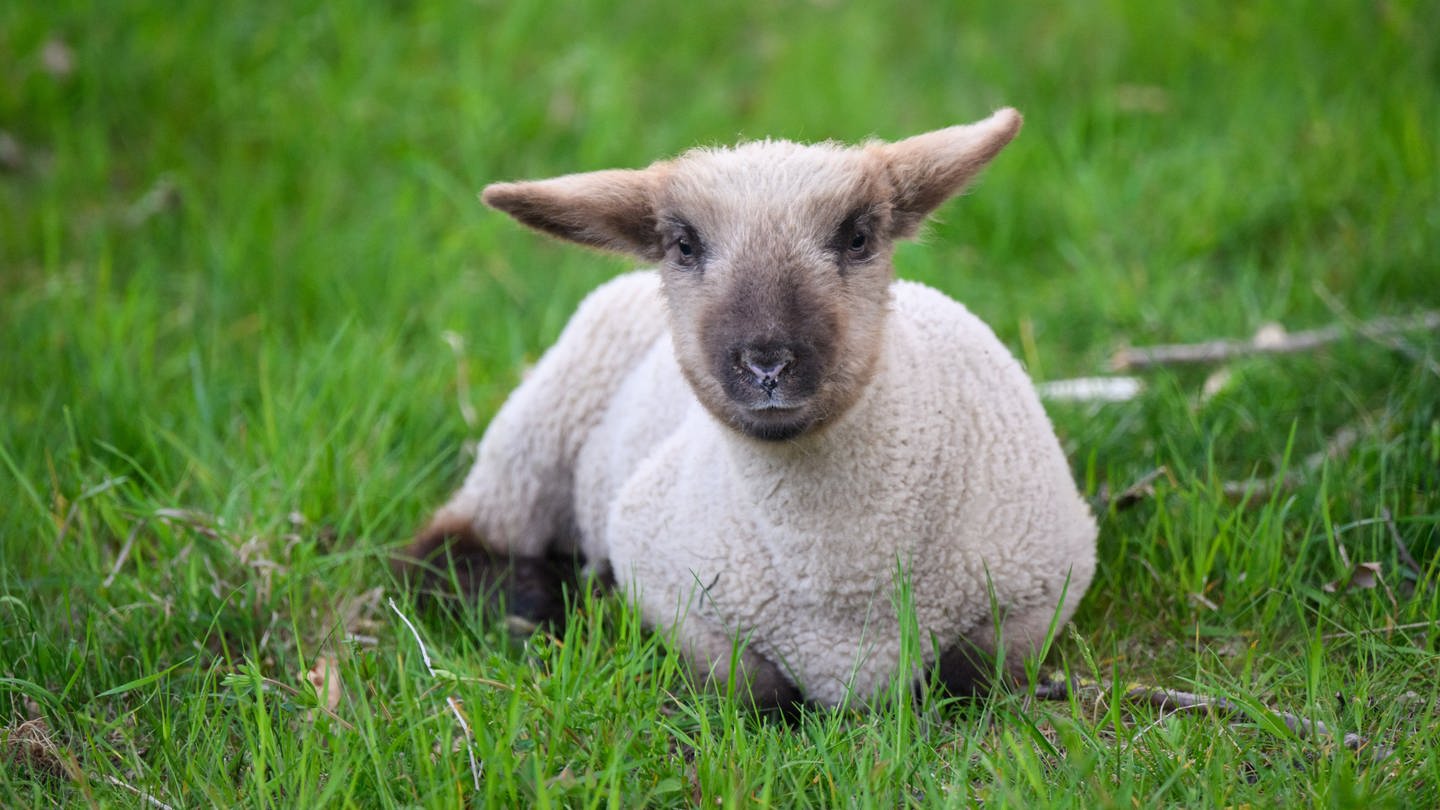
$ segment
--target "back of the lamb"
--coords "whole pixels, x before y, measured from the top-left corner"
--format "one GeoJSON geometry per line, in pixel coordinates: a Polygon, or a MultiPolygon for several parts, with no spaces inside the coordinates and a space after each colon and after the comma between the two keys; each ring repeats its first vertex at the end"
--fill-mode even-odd
{"type": "Polygon", "coordinates": [[[913,235],[932,209],[963,188],[1019,130],[1019,114],[1005,109],[979,123],[856,148],[771,141],[693,152],[639,171],[614,170],[489,187],[484,200],[539,230],[587,245],[624,251],[659,264],[658,271],[627,275],[596,291],[491,424],[465,486],[412,546],[412,557],[455,564],[463,587],[498,588],[519,605],[559,603],[537,583],[555,569],[542,558],[576,550],[636,599],[648,624],[670,633],[701,676],[722,683],[738,673],[762,706],[868,698],[898,673],[901,627],[896,584],[906,582],[926,659],[955,691],[979,689],[990,676],[1016,677],[1052,629],[1068,619],[1093,576],[1095,529],[1051,426],[1023,370],[988,328],[959,304],[926,286],[894,281],[891,258],[896,241],[913,235]]]}

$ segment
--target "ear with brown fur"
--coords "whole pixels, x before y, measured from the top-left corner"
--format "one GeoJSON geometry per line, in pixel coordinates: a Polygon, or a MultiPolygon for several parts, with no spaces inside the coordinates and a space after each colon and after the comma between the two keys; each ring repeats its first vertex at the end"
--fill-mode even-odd
{"type": "Polygon", "coordinates": [[[610,170],[568,175],[546,180],[492,184],[483,191],[482,198],[487,205],[507,213],[527,226],[557,237],[589,246],[632,254],[649,261],[657,261],[664,256],[656,229],[654,195],[664,170],[659,166],[642,170],[610,170]]]}
{"type": "Polygon", "coordinates": [[[963,189],[998,152],[1014,138],[1021,126],[1022,118],[1014,108],[1003,108],[982,121],[929,132],[879,147],[895,189],[894,206],[894,228],[896,237],[912,236],[926,217],[943,202],[963,189]]]}

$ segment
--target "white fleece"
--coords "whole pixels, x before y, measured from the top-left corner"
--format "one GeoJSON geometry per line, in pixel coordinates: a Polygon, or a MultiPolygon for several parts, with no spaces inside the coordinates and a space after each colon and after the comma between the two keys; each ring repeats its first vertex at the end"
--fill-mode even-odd
{"type": "Polygon", "coordinates": [[[657,273],[639,272],[619,277],[590,294],[562,335],[494,418],[463,488],[441,512],[468,519],[499,550],[538,555],[550,544],[581,550],[591,562],[609,560],[618,584],[638,600],[646,623],[674,634],[686,651],[700,661],[726,662],[736,637],[781,667],[811,699],[834,705],[850,694],[864,701],[890,681],[900,660],[900,632],[893,601],[897,566],[907,571],[925,655],[965,638],[993,650],[992,591],[1007,651],[1034,651],[1052,624],[1066,621],[1094,575],[1096,528],[1030,380],[989,328],[957,302],[924,285],[896,281],[878,369],[857,403],[834,423],[789,442],[756,441],[719,424],[696,400],[675,363],[657,273]]]}

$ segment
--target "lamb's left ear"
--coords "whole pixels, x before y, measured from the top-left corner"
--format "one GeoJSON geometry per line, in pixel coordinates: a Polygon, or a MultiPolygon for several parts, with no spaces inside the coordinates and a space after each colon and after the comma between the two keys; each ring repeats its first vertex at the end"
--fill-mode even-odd
{"type": "Polygon", "coordinates": [[[895,235],[900,238],[913,235],[927,216],[943,202],[963,189],[998,152],[1014,138],[1021,126],[1022,118],[1014,108],[1003,108],[982,121],[929,132],[879,147],[895,189],[893,204],[895,235]]]}
{"type": "Polygon", "coordinates": [[[656,228],[654,193],[663,171],[658,165],[644,170],[608,170],[569,175],[544,180],[493,184],[485,188],[481,196],[487,205],[507,213],[525,225],[557,237],[589,246],[632,254],[654,262],[663,257],[656,228]]]}

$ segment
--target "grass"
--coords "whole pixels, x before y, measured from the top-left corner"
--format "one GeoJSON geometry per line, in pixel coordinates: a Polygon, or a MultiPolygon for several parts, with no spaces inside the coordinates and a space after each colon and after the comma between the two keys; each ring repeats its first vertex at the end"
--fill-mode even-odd
{"type": "Polygon", "coordinates": [[[1302,356],[1237,360],[1218,395],[1200,397],[1207,371],[1157,370],[1137,401],[1050,409],[1085,490],[1119,490],[1163,464],[1153,498],[1102,514],[1100,572],[1072,626],[1061,629],[1045,669],[1098,683],[1067,702],[1032,702],[1017,694],[970,706],[896,696],[872,712],[812,712],[793,728],[748,718],[733,700],[692,690],[672,653],[615,597],[583,599],[565,636],[517,639],[476,615],[418,622],[439,674],[432,676],[386,597],[396,594],[381,562],[464,475],[465,447],[586,292],[626,264],[539,240],[479,206],[473,194],[490,180],[642,164],[693,145],[766,135],[807,139],[897,137],[1019,106],[1027,128],[973,192],[896,260],[902,274],[950,292],[987,320],[1040,380],[1098,373],[1120,346],[1247,336],[1269,321],[1294,330],[1338,321],[1329,292],[1357,319],[1440,307],[1440,8],[1430,3],[1064,3],[1040,12],[1001,2],[909,5],[882,13],[854,3],[739,3],[706,15],[655,3],[422,3],[177,4],[65,1],[0,6],[0,448],[0,805],[241,806],[657,805],[916,806],[1429,806],[1440,802],[1440,587],[1440,381],[1418,358],[1440,354],[1434,334],[1406,335],[1409,354],[1360,338],[1302,356]],[[1168,685],[1225,697],[1246,708],[1240,724],[1187,711],[1166,720],[1121,698],[1128,683],[1168,685]],[[1388,759],[1284,732],[1268,710],[1291,711],[1395,749],[1388,759]],[[448,695],[461,699],[483,770],[476,787],[448,695]],[[1375,561],[1376,587],[1324,588],[1375,561]],[[1310,465],[1345,430],[1355,442],[1310,465]],[[1248,480],[1257,489],[1238,501],[1224,485],[1248,480]]]}

